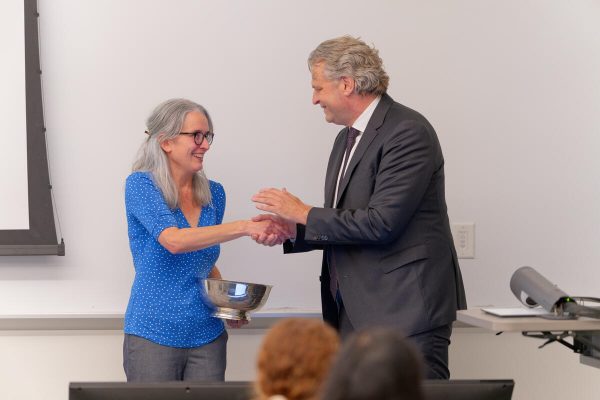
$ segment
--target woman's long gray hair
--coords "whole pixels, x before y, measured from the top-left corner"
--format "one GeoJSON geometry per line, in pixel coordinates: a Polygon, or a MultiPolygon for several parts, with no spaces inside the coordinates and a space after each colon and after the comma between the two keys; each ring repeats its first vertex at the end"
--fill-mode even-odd
{"type": "MultiPolygon", "coordinates": [[[[139,149],[137,158],[133,165],[133,171],[147,171],[152,173],[155,182],[162,192],[166,202],[171,209],[177,208],[179,203],[179,192],[170,172],[168,159],[160,145],[163,141],[177,137],[181,131],[186,115],[190,112],[197,111],[203,114],[208,120],[209,130],[213,131],[212,121],[206,109],[202,106],[189,100],[177,98],[168,100],[158,105],[147,119],[146,124],[148,138],[139,149]]],[[[203,207],[211,202],[211,194],[208,180],[202,169],[193,176],[193,186],[194,200],[203,207]]]]}

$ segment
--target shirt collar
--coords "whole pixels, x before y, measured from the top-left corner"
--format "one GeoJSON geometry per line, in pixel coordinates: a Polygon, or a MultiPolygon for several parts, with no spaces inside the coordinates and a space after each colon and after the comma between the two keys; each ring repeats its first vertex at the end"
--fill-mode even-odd
{"type": "Polygon", "coordinates": [[[352,126],[354,128],[360,131],[361,133],[365,131],[368,123],[370,119],[381,99],[381,95],[378,95],[370,104],[361,114],[356,120],[352,126]]]}

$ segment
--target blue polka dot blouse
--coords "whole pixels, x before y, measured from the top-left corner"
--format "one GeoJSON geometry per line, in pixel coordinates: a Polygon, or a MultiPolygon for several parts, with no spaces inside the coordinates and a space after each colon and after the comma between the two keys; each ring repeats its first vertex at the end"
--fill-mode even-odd
{"type": "MultiPolygon", "coordinates": [[[[157,240],[161,232],[168,227],[188,228],[189,224],[180,208],[170,210],[149,172],[134,172],[126,179],[125,198],[129,240],[135,271],[135,276],[125,317],[124,333],[140,336],[156,343],[173,347],[188,348],[201,346],[214,340],[223,332],[224,326],[221,320],[211,316],[211,308],[202,301],[199,279],[207,277],[219,256],[221,246],[217,245],[202,250],[179,254],[171,254],[157,240]]],[[[225,193],[223,187],[218,183],[210,181],[212,203],[202,208],[198,226],[210,226],[222,223],[225,206],[225,193]]]]}

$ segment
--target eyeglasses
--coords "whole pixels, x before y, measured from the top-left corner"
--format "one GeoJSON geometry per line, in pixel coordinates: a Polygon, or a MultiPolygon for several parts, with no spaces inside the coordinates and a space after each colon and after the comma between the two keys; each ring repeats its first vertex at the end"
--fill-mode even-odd
{"type": "Polygon", "coordinates": [[[205,138],[209,145],[211,145],[213,141],[214,137],[214,133],[209,131],[210,132],[195,131],[197,132],[189,132],[191,133],[184,132],[178,133],[181,135],[189,135],[193,136],[194,140],[194,141],[197,145],[201,145],[205,138]]]}

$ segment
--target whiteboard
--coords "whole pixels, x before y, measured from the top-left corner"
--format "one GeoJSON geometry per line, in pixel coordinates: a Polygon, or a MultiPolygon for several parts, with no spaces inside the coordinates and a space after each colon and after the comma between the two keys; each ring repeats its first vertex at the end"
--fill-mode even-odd
{"type": "MultiPolygon", "coordinates": [[[[476,259],[461,261],[469,305],[517,305],[509,289],[510,274],[522,265],[531,265],[570,294],[599,296],[600,271],[600,184],[600,112],[600,4],[596,1],[573,2],[530,0],[497,2],[475,0],[441,1],[319,1],[285,2],[274,0],[184,1],[148,0],[85,2],[70,0],[39,0],[42,69],[49,158],[63,236],[68,245],[66,257],[5,257],[0,259],[0,313],[124,312],[133,276],[124,211],[123,184],[144,135],[144,120],[156,104],[170,97],[188,97],[206,106],[214,118],[216,138],[204,162],[208,176],[224,185],[228,197],[225,221],[248,218],[257,213],[249,198],[261,187],[285,187],[311,205],[322,205],[325,166],[338,127],[325,122],[320,108],[311,105],[310,75],[305,61],[310,51],[325,39],[349,33],[377,46],[391,79],[389,94],[396,100],[423,113],[437,130],[445,156],[447,202],[451,221],[476,223],[476,259]]],[[[279,248],[264,248],[245,238],[224,244],[218,264],[226,278],[274,284],[267,307],[319,308],[320,252],[284,256],[279,248]]]]}
{"type": "Polygon", "coordinates": [[[0,131],[0,187],[2,191],[0,198],[0,230],[29,229],[29,221],[27,167],[27,143],[25,91],[25,50],[24,27],[24,9],[22,0],[5,0],[0,3],[0,48],[5,56],[2,60],[2,67],[0,75],[0,118],[3,127],[0,131]]]}

